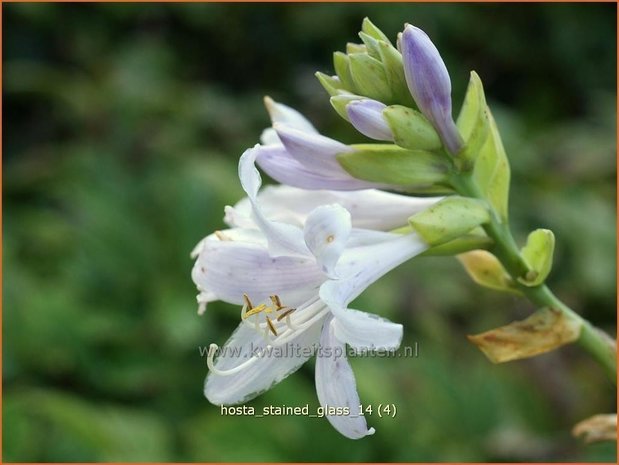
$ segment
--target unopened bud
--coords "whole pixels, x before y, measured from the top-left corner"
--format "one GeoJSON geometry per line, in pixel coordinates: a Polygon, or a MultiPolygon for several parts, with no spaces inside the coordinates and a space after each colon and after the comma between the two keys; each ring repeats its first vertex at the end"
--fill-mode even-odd
{"type": "Polygon", "coordinates": [[[363,134],[373,139],[387,141],[393,141],[393,135],[382,114],[383,110],[387,107],[383,103],[369,99],[351,101],[346,107],[349,120],[356,129],[363,134]]]}

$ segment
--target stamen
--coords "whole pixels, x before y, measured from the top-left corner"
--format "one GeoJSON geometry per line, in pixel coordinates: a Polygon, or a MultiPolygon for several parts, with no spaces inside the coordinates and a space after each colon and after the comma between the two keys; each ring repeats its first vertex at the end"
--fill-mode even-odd
{"type": "Polygon", "coordinates": [[[273,334],[274,336],[278,336],[278,334],[275,327],[272,322],[270,318],[267,315],[266,320],[268,327],[273,334]]]}
{"type": "Polygon", "coordinates": [[[220,241],[229,241],[233,240],[231,238],[221,231],[217,230],[214,234],[220,241]]]}
{"type": "Polygon", "coordinates": [[[265,304],[261,304],[249,310],[245,313],[245,318],[249,318],[248,317],[262,312],[265,311],[265,313],[270,313],[269,310],[268,312],[269,308],[265,304]]]}
{"type": "Polygon", "coordinates": [[[214,357],[219,348],[217,344],[210,344],[207,359],[207,365],[210,371],[220,376],[229,376],[237,373],[248,367],[255,363],[259,359],[255,355],[248,360],[237,366],[233,368],[225,370],[220,370],[214,366],[214,357]]]}
{"type": "Polygon", "coordinates": [[[277,321],[279,322],[280,321],[286,317],[290,315],[290,313],[294,312],[297,309],[293,308],[289,308],[286,310],[277,317],[277,321]]]}
{"type": "Polygon", "coordinates": [[[243,299],[245,303],[248,307],[249,309],[253,309],[254,307],[252,303],[247,295],[248,294],[243,294],[243,299]]]}
{"type": "Polygon", "coordinates": [[[199,302],[197,313],[200,317],[201,316],[205,313],[207,304],[206,302],[199,302]]]}
{"type": "Polygon", "coordinates": [[[275,295],[271,295],[270,298],[277,310],[279,310],[283,307],[280,300],[279,296],[275,295]]]}

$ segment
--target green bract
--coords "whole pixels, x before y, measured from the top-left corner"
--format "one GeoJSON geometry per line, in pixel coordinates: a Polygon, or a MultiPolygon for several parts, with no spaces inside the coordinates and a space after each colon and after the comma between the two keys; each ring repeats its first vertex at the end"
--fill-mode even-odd
{"type": "Polygon", "coordinates": [[[355,151],[339,154],[337,158],[343,168],[354,177],[368,181],[400,186],[406,191],[422,193],[450,192],[447,182],[448,165],[443,157],[436,153],[422,150],[406,150],[394,145],[384,144],[359,144],[351,146],[355,151]]]}
{"type": "Polygon", "coordinates": [[[394,105],[383,110],[383,116],[392,132],[395,143],[401,147],[409,149],[437,150],[441,148],[442,144],[440,139],[436,131],[432,125],[420,112],[404,106],[398,105],[394,105]]]}
{"type": "Polygon", "coordinates": [[[495,290],[508,292],[519,293],[516,288],[513,281],[501,263],[494,255],[487,251],[483,250],[475,250],[458,255],[458,258],[473,281],[482,286],[495,290]]]}
{"type": "Polygon", "coordinates": [[[465,142],[465,146],[457,157],[460,161],[460,168],[466,171],[472,169],[475,183],[479,186],[481,193],[489,202],[497,212],[501,221],[506,223],[508,216],[508,198],[510,175],[509,165],[499,132],[491,112],[486,103],[482,84],[478,74],[472,72],[464,103],[457,121],[458,128],[465,142]]]}
{"type": "Polygon", "coordinates": [[[552,231],[545,229],[537,229],[529,234],[526,245],[522,248],[521,253],[523,258],[530,269],[526,276],[519,278],[519,281],[526,286],[538,286],[544,282],[551,270],[554,250],[555,239],[552,231]]]}
{"type": "Polygon", "coordinates": [[[469,232],[475,228],[489,221],[490,215],[486,203],[480,200],[457,196],[450,196],[427,209],[410,217],[409,222],[419,235],[431,246],[438,245],[455,239],[469,232]]]}

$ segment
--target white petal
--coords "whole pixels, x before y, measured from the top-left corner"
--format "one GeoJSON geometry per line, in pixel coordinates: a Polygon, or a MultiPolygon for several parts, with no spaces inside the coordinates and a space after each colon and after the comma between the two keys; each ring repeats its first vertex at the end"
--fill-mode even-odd
{"type": "Polygon", "coordinates": [[[230,370],[251,359],[252,355],[261,354],[256,361],[234,375],[221,376],[211,372],[206,379],[204,391],[205,395],[210,402],[217,405],[223,405],[243,403],[269,389],[295,371],[314,354],[314,345],[318,342],[322,320],[319,321],[290,341],[288,345],[271,348],[271,352],[265,351],[266,344],[262,335],[244,323],[240,325],[225,345],[219,351],[219,356],[215,361],[215,368],[219,370],[230,370]]]}
{"type": "Polygon", "coordinates": [[[266,146],[269,145],[277,145],[277,146],[281,145],[281,141],[278,136],[276,132],[273,128],[270,127],[263,130],[260,137],[260,142],[266,146]]]}
{"type": "Polygon", "coordinates": [[[275,124],[274,128],[288,153],[300,163],[310,169],[316,172],[326,173],[331,173],[345,178],[348,177],[352,178],[340,165],[336,158],[338,154],[352,151],[353,149],[342,143],[319,134],[312,134],[304,132],[283,124],[275,124]]]}
{"type": "Polygon", "coordinates": [[[277,102],[267,96],[264,99],[264,103],[266,107],[273,124],[278,123],[282,123],[299,130],[310,133],[319,133],[310,122],[300,112],[286,105],[277,102]]]}
{"type": "Polygon", "coordinates": [[[333,323],[335,336],[341,341],[346,343],[355,349],[360,350],[395,350],[400,346],[403,334],[403,326],[392,322],[377,315],[356,310],[334,306],[330,306],[334,319],[333,323]]]}
{"type": "Polygon", "coordinates": [[[256,304],[266,301],[270,295],[276,294],[280,296],[285,305],[297,306],[316,294],[316,290],[325,279],[324,275],[311,255],[305,258],[293,257],[271,257],[265,245],[248,242],[206,240],[192,271],[193,281],[199,288],[213,293],[220,299],[227,302],[241,305],[244,292],[256,304]]]}
{"type": "Polygon", "coordinates": [[[357,392],[354,374],[346,358],[345,347],[335,336],[331,325],[328,320],[324,325],[320,340],[320,349],[316,360],[315,375],[316,388],[319,402],[323,408],[332,407],[349,408],[349,415],[328,415],[327,418],[336,430],[350,439],[359,439],[375,432],[374,428],[368,429],[365,417],[359,414],[360,399],[357,392]]]}
{"type": "Polygon", "coordinates": [[[260,208],[257,198],[257,194],[262,182],[260,175],[254,164],[258,153],[259,145],[244,152],[239,161],[239,176],[243,188],[247,194],[253,210],[254,221],[259,227],[267,238],[271,255],[275,257],[285,255],[305,256],[309,254],[303,238],[303,233],[301,229],[295,226],[283,223],[272,221],[266,218],[260,208]]]}
{"type": "Polygon", "coordinates": [[[385,240],[385,234],[380,235],[377,239],[377,243],[346,248],[337,264],[336,273],[343,278],[333,283],[333,289],[337,289],[331,296],[331,300],[337,302],[344,308],[364,291],[367,287],[394,268],[424,251],[428,248],[427,244],[414,233],[404,235],[391,234],[393,239],[385,240]]]}
{"type": "MultiPolygon", "coordinates": [[[[302,225],[310,212],[317,206],[336,203],[340,205],[350,212],[352,219],[352,227],[359,228],[387,231],[406,225],[409,217],[431,206],[443,197],[414,197],[386,192],[375,189],[365,189],[348,192],[329,190],[308,190],[286,185],[264,187],[258,195],[261,209],[268,218],[294,224],[302,225]]],[[[246,198],[234,206],[234,210],[247,216],[251,215],[251,206],[246,198]]],[[[258,155],[258,164],[262,155],[258,155]]],[[[245,226],[240,224],[234,226],[245,226]]]]}
{"type": "Polygon", "coordinates": [[[339,258],[346,246],[351,230],[351,217],[347,210],[337,204],[330,205],[319,206],[309,214],[305,223],[304,232],[304,236],[307,247],[315,257],[318,264],[328,277],[335,277],[335,266],[339,258]]]}

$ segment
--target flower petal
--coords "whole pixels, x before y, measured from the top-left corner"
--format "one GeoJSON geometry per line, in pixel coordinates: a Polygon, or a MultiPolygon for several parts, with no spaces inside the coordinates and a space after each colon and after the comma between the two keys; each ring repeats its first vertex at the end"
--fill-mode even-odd
{"type": "Polygon", "coordinates": [[[318,264],[328,277],[335,277],[335,266],[347,243],[351,230],[351,218],[349,212],[342,207],[336,204],[319,206],[309,214],[305,223],[304,232],[304,236],[307,247],[315,257],[318,264]]]}
{"type": "Polygon", "coordinates": [[[278,103],[268,96],[264,96],[264,103],[273,124],[278,123],[282,123],[304,132],[317,134],[318,132],[308,119],[303,116],[300,112],[284,104],[278,103]]]}
{"type": "Polygon", "coordinates": [[[253,398],[274,386],[296,370],[313,355],[315,345],[319,339],[322,320],[319,320],[284,346],[267,348],[263,335],[244,323],[240,325],[223,347],[219,350],[219,356],[215,361],[215,368],[219,370],[229,370],[249,361],[255,354],[258,358],[237,373],[227,376],[221,376],[211,371],[206,378],[204,392],[207,399],[212,403],[218,405],[225,405],[243,403],[253,398]]]}
{"type": "Polygon", "coordinates": [[[327,174],[327,172],[342,178],[351,177],[340,165],[336,158],[337,154],[353,151],[352,148],[342,143],[319,134],[312,134],[301,131],[284,124],[274,124],[274,128],[287,151],[295,159],[300,163],[313,171],[327,174]]]}
{"type": "Polygon", "coordinates": [[[270,295],[278,294],[286,305],[297,306],[316,294],[316,290],[324,280],[324,275],[311,255],[304,258],[283,256],[271,258],[265,245],[250,242],[232,241],[206,240],[192,271],[193,282],[202,290],[211,292],[223,301],[239,305],[243,303],[243,294],[247,294],[256,304],[267,300],[270,295]]]}
{"type": "Polygon", "coordinates": [[[256,162],[270,177],[281,183],[300,188],[312,190],[322,189],[343,190],[352,190],[365,189],[376,186],[378,184],[356,179],[344,172],[321,169],[317,170],[304,165],[294,158],[290,154],[282,145],[267,145],[258,147],[256,162]]]}
{"type": "MultiPolygon", "coordinates": [[[[390,193],[375,189],[365,189],[352,192],[345,192],[330,190],[309,190],[283,185],[265,187],[258,193],[258,200],[262,211],[269,219],[302,226],[308,214],[317,206],[337,203],[350,212],[353,228],[389,231],[407,224],[407,219],[414,214],[426,209],[442,199],[444,197],[415,197],[390,193]],[[380,211],[380,215],[375,214],[380,211]]],[[[230,226],[249,227],[244,218],[251,218],[251,205],[248,199],[244,198],[233,207],[227,207],[225,220],[230,226]]],[[[262,156],[258,154],[258,165],[262,156]]]]}
{"type": "Polygon", "coordinates": [[[368,99],[351,101],[346,107],[346,111],[352,125],[362,134],[373,139],[385,141],[393,141],[394,139],[392,132],[382,114],[382,112],[387,106],[379,101],[368,99]]]}
{"type": "Polygon", "coordinates": [[[358,414],[360,400],[356,388],[354,374],[346,358],[345,345],[335,337],[333,328],[328,319],[324,324],[320,340],[320,349],[317,357],[315,371],[315,378],[318,400],[323,408],[348,408],[350,415],[327,415],[328,420],[337,431],[351,439],[358,439],[375,433],[374,428],[368,429],[364,416],[358,414]]]}
{"type": "Polygon", "coordinates": [[[260,209],[257,197],[258,191],[261,185],[262,181],[259,173],[255,166],[255,160],[258,153],[259,145],[244,152],[239,161],[239,177],[243,188],[247,194],[252,206],[254,221],[262,231],[266,237],[269,244],[269,250],[271,255],[275,257],[285,255],[305,256],[309,253],[303,239],[303,233],[301,229],[292,225],[273,221],[267,219],[260,209]]]}

